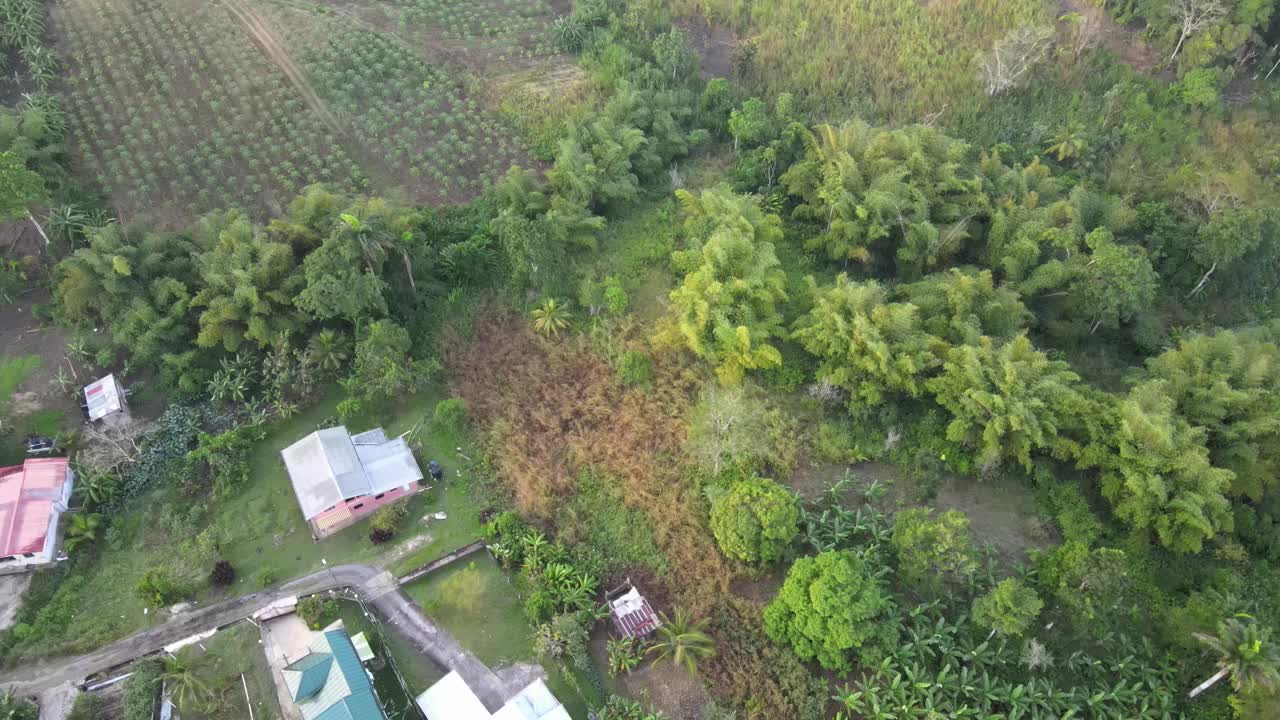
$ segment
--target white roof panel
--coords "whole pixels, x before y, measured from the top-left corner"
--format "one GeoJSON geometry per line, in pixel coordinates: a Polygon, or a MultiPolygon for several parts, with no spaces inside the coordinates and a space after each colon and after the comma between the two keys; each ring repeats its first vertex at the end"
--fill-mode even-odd
{"type": "Polygon", "coordinates": [[[415,702],[429,720],[491,720],[491,715],[462,678],[456,671],[452,671],[418,697],[415,702]]]}
{"type": "Polygon", "coordinates": [[[541,679],[537,679],[509,701],[493,716],[493,720],[572,720],[568,713],[541,679]]]}
{"type": "Polygon", "coordinates": [[[367,475],[371,493],[381,493],[423,479],[423,475],[406,441],[398,437],[379,445],[355,445],[354,450],[367,475]]]}
{"type": "Polygon", "coordinates": [[[90,421],[95,421],[122,409],[121,391],[113,375],[108,375],[83,388],[90,421]]]}

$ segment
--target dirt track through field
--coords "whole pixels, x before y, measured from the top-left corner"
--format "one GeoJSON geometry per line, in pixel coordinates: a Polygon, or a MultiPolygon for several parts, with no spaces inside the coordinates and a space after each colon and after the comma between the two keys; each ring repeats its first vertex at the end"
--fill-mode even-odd
{"type": "Polygon", "coordinates": [[[246,29],[265,56],[277,66],[301,94],[304,100],[335,133],[341,133],[343,129],[336,116],[330,111],[307,81],[305,75],[285,49],[274,33],[257,13],[242,0],[221,0],[234,19],[246,29]]]}

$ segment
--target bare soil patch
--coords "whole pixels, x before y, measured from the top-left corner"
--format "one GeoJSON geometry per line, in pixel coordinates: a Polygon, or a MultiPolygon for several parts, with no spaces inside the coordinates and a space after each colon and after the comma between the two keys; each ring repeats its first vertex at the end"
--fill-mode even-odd
{"type": "Polygon", "coordinates": [[[1123,62],[1135,71],[1169,81],[1173,80],[1173,74],[1167,70],[1155,70],[1166,59],[1139,36],[1143,28],[1139,25],[1124,26],[1117,23],[1104,8],[1100,7],[1090,0],[1060,0],[1060,10],[1062,14],[1076,13],[1086,18],[1099,28],[1101,46],[1111,51],[1123,62]]]}
{"type": "Polygon", "coordinates": [[[1027,487],[1004,480],[983,481],[949,475],[937,494],[935,506],[943,510],[954,509],[962,511],[969,518],[971,535],[975,543],[988,543],[995,549],[1005,566],[1025,561],[1029,550],[1048,548],[1052,539],[1038,530],[1037,517],[1034,494],[1027,487]]]}
{"type": "Polygon", "coordinates": [[[50,379],[60,368],[67,374],[80,379],[86,378],[86,368],[67,360],[65,353],[68,336],[64,331],[52,325],[44,323],[34,316],[33,307],[38,304],[47,304],[52,301],[47,291],[41,290],[23,296],[18,303],[0,307],[0,352],[9,357],[35,355],[40,357],[42,365],[19,385],[12,397],[0,399],[9,404],[10,418],[20,418],[45,409],[56,409],[64,411],[72,417],[78,416],[79,408],[76,400],[50,384],[50,379]]]}
{"type": "Polygon", "coordinates": [[[704,77],[717,77],[730,78],[733,73],[733,56],[740,42],[736,34],[730,29],[693,18],[680,18],[675,21],[675,25],[688,33],[690,48],[701,57],[702,73],[704,77]]]}
{"type": "MultiPolygon", "coordinates": [[[[976,544],[991,544],[1005,566],[1025,561],[1028,550],[1047,548],[1053,540],[1039,523],[1034,494],[1028,487],[1011,480],[982,480],[947,474],[943,477],[933,499],[922,502],[923,489],[898,466],[879,462],[866,462],[849,465],[809,461],[802,462],[787,484],[806,500],[816,500],[848,473],[852,481],[841,490],[846,506],[852,508],[870,506],[884,513],[892,513],[913,505],[925,505],[943,510],[955,509],[964,512],[969,519],[971,536],[976,544]],[[869,493],[873,486],[881,489],[869,493]],[[868,502],[868,493],[874,498],[868,502]]],[[[750,584],[744,584],[744,592],[750,592],[750,584]]]]}
{"type": "MultiPolygon", "coordinates": [[[[700,680],[672,662],[668,658],[658,662],[646,661],[632,673],[618,676],[611,684],[625,696],[638,700],[646,706],[661,712],[670,720],[698,720],[701,716],[701,709],[709,700],[700,680]]],[[[598,630],[591,637],[591,650],[598,667],[608,667],[607,641],[610,637],[608,631],[598,630]]]]}

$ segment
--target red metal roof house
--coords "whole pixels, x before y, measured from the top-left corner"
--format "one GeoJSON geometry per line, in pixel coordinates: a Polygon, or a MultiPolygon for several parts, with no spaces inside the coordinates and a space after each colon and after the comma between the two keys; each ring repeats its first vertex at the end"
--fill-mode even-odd
{"type": "Polygon", "coordinates": [[[58,525],[61,514],[68,508],[74,483],[74,475],[66,458],[27,459],[23,465],[0,468],[0,573],[53,562],[56,558],[58,541],[58,525]]]}

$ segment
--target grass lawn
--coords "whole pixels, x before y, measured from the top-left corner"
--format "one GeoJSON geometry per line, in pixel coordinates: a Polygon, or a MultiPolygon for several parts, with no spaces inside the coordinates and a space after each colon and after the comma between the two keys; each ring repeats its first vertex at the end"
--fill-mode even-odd
{"type": "Polygon", "coordinates": [[[322,569],[322,559],[329,563],[376,562],[402,572],[479,538],[478,511],[470,500],[469,483],[456,450],[466,439],[434,432],[427,421],[441,392],[428,390],[348,423],[353,432],[381,424],[391,436],[420,426],[415,438],[423,446],[419,458],[423,467],[433,456],[446,468],[448,483],[408,500],[409,515],[393,542],[375,546],[368,538],[367,519],[320,543],[314,542],[298,507],[279,453],[281,449],[333,419],[336,394],[292,418],[274,425],[252,455],[249,483],[238,496],[224,502],[176,497],[171,490],[161,489],[135,500],[132,511],[113,517],[93,556],[83,552],[55,593],[42,599],[33,617],[22,620],[32,626],[12,649],[9,660],[86,651],[168,618],[166,611],[147,611],[133,591],[138,579],[151,567],[164,566],[199,589],[194,597],[199,604],[249,592],[322,569]],[[211,527],[216,538],[216,555],[231,562],[238,576],[230,590],[210,590],[204,582],[210,569],[188,559],[198,554],[196,537],[211,527]],[[423,522],[425,515],[446,511],[447,520],[423,522]]]}
{"type": "Polygon", "coordinates": [[[219,632],[211,638],[180,653],[180,657],[190,662],[190,670],[210,692],[210,699],[206,706],[196,710],[182,710],[182,717],[187,720],[245,720],[249,715],[246,706],[246,685],[255,720],[274,720],[281,717],[271,674],[262,648],[258,629],[250,623],[242,622],[219,632]]]}
{"type": "MultiPolygon", "coordinates": [[[[409,595],[421,605],[425,613],[454,635],[461,644],[492,669],[518,662],[537,662],[531,641],[532,629],[525,618],[523,606],[508,575],[487,555],[478,554],[441,570],[405,588],[409,595]]],[[[548,686],[574,718],[586,718],[587,705],[561,667],[547,662],[548,686]]],[[[582,687],[590,687],[585,678],[577,684],[582,687]]]]}
{"type": "Polygon", "coordinates": [[[42,359],[36,355],[22,355],[18,356],[0,355],[0,428],[6,432],[0,433],[0,466],[19,464],[26,458],[25,438],[29,435],[55,436],[65,428],[65,412],[57,409],[43,409],[18,417],[11,417],[12,397],[25,380],[42,367],[42,359]]]}

